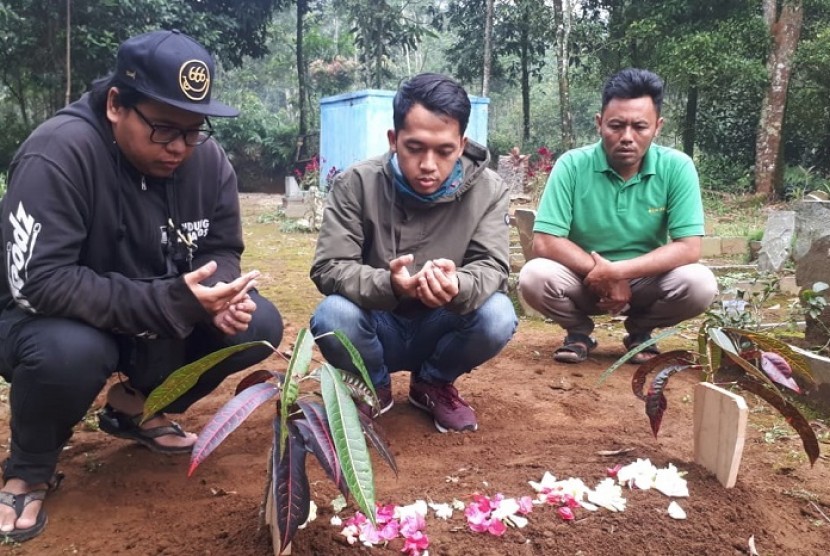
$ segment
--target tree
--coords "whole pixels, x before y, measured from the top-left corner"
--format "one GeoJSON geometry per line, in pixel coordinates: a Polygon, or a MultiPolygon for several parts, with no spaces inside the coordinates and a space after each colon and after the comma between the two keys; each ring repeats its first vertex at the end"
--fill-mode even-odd
{"type": "Polygon", "coordinates": [[[772,41],[768,59],[769,85],[762,105],[757,137],[755,176],[755,193],[770,196],[780,188],[783,175],[782,154],[782,134],[791,70],[803,23],[803,8],[801,0],[784,0],[779,11],[776,0],[763,0],[764,19],[768,27],[772,41]]]}
{"type": "Polygon", "coordinates": [[[570,61],[571,4],[570,0],[554,0],[553,4],[556,30],[557,74],[557,79],[559,87],[559,95],[562,149],[567,150],[573,148],[574,144],[573,122],[570,105],[570,86],[569,73],[570,61]]]}
{"type": "Polygon", "coordinates": [[[489,94],[492,65],[493,41],[494,4],[496,0],[486,0],[485,16],[483,60],[482,77],[481,96],[486,98],[489,94]]]}

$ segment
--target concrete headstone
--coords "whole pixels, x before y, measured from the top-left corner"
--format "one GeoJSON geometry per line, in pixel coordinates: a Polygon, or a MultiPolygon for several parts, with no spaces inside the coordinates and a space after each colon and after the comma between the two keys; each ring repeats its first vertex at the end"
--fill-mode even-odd
{"type": "MultiPolygon", "coordinates": [[[[796,264],[796,283],[803,288],[811,289],[816,282],[822,282],[830,284],[830,235],[815,240],[806,254],[796,264]]],[[[830,330],[830,306],[820,314],[817,320],[808,317],[806,321],[805,339],[812,345],[824,345],[830,338],[827,331],[830,330]]]]}
{"type": "Polygon", "coordinates": [[[532,259],[533,228],[537,211],[529,209],[516,209],[514,215],[516,226],[519,233],[519,238],[525,261],[532,259]]]}
{"type": "Polygon", "coordinates": [[[770,214],[763,234],[761,250],[758,257],[758,270],[762,272],[774,273],[779,271],[790,257],[792,243],[795,231],[795,211],[778,211],[770,214]]]}
{"type": "Polygon", "coordinates": [[[795,230],[796,238],[793,253],[793,258],[797,262],[806,255],[811,248],[811,244],[820,237],[830,236],[830,201],[803,201],[796,204],[795,230]]]}

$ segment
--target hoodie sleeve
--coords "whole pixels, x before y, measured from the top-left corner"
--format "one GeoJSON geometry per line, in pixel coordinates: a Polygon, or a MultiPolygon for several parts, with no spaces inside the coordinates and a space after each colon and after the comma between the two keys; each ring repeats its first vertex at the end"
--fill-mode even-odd
{"type": "Polygon", "coordinates": [[[489,182],[483,180],[474,187],[489,187],[491,192],[491,202],[478,224],[466,250],[463,263],[457,270],[459,282],[459,292],[449,305],[450,309],[465,314],[478,309],[496,291],[506,291],[507,279],[509,275],[509,191],[501,179],[492,172],[486,172],[489,182]]]}
{"type": "Polygon", "coordinates": [[[364,228],[362,189],[359,185],[360,175],[352,170],[348,170],[337,176],[328,197],[310,276],[320,292],[325,295],[339,294],[366,310],[393,310],[398,304],[398,300],[392,288],[390,271],[386,268],[380,269],[363,263],[364,228]]]}
{"type": "Polygon", "coordinates": [[[98,328],[122,334],[149,334],[170,337],[184,337],[190,333],[194,324],[207,318],[207,314],[181,277],[139,280],[116,273],[100,273],[80,264],[89,222],[93,217],[91,195],[83,184],[91,179],[95,169],[85,167],[71,147],[62,145],[48,157],[39,153],[23,154],[16,161],[12,169],[7,193],[2,202],[2,235],[6,249],[7,284],[15,303],[26,311],[42,315],[76,319],[98,328]]]}

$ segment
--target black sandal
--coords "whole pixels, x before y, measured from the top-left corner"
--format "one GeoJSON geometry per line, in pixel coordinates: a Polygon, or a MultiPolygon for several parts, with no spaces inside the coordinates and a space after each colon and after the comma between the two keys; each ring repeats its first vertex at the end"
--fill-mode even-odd
{"type": "Polygon", "coordinates": [[[597,347],[597,341],[587,335],[578,333],[569,333],[565,338],[562,346],[557,349],[554,353],[554,360],[560,362],[573,364],[582,362],[586,360],[590,351],[597,347]]]}
{"type": "Polygon", "coordinates": [[[99,429],[106,433],[116,437],[135,441],[157,453],[169,454],[192,453],[192,446],[166,446],[159,444],[155,439],[161,436],[172,435],[186,437],[185,433],[177,423],[173,421],[168,425],[143,429],[139,424],[142,418],[141,414],[131,416],[114,408],[108,404],[99,412],[99,429]]]}
{"type": "MultiPolygon", "coordinates": [[[[18,519],[26,508],[33,501],[44,501],[47,494],[57,489],[64,477],[63,473],[57,471],[48,482],[46,488],[36,489],[16,495],[5,491],[0,491],[0,504],[13,508],[18,519]]],[[[0,531],[0,542],[23,542],[34,538],[43,532],[48,521],[48,516],[42,504],[34,524],[26,528],[18,528],[5,532],[0,531]]],[[[2,466],[5,471],[5,461],[2,466]]]]}
{"type": "MultiPolygon", "coordinates": [[[[630,364],[641,365],[652,359],[655,356],[661,353],[654,343],[636,354],[626,361],[630,364]]],[[[650,334],[645,335],[626,335],[623,339],[623,344],[627,351],[631,351],[652,338],[650,334]]]]}

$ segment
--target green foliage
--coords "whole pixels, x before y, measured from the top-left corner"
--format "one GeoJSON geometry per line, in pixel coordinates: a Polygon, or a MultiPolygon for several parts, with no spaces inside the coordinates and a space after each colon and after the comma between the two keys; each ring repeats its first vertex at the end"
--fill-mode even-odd
{"type": "Polygon", "coordinates": [[[750,166],[738,163],[728,155],[716,152],[712,153],[700,153],[696,158],[696,164],[702,188],[714,191],[736,194],[742,194],[751,192],[753,187],[753,177],[750,166]]]}
{"type": "Polygon", "coordinates": [[[0,198],[1,198],[5,195],[7,188],[7,174],[4,172],[0,172],[0,198]]]}
{"type": "MultiPolygon", "coordinates": [[[[201,432],[193,448],[189,476],[201,462],[260,405],[278,396],[271,461],[266,499],[272,501],[281,538],[272,540],[283,550],[308,516],[311,498],[305,462],[306,452],[314,453],[324,470],[345,496],[351,495],[363,513],[374,523],[376,518],[373,470],[366,440],[367,436],[393,470],[397,469],[393,454],[370,420],[358,412],[354,399],[368,404],[377,414],[379,402],[360,355],[344,334],[334,333],[360,371],[360,376],[348,374],[324,362],[318,369],[311,370],[314,339],[308,330],[300,329],[285,375],[272,371],[258,370],[247,376],[238,386],[236,395],[218,411],[201,432]],[[305,394],[300,386],[308,380],[320,381],[321,393],[305,394]]],[[[264,345],[275,349],[266,342],[251,342],[212,353],[175,371],[148,396],[144,409],[145,418],[164,408],[194,385],[199,377],[231,354],[251,347],[264,345]]]]}
{"type": "Polygon", "coordinates": [[[255,92],[238,90],[223,97],[224,101],[239,108],[241,112],[239,118],[214,119],[217,140],[223,145],[234,165],[254,164],[271,171],[289,167],[293,162],[296,147],[297,133],[296,124],[288,122],[288,115],[283,111],[273,112],[255,92]]]}

